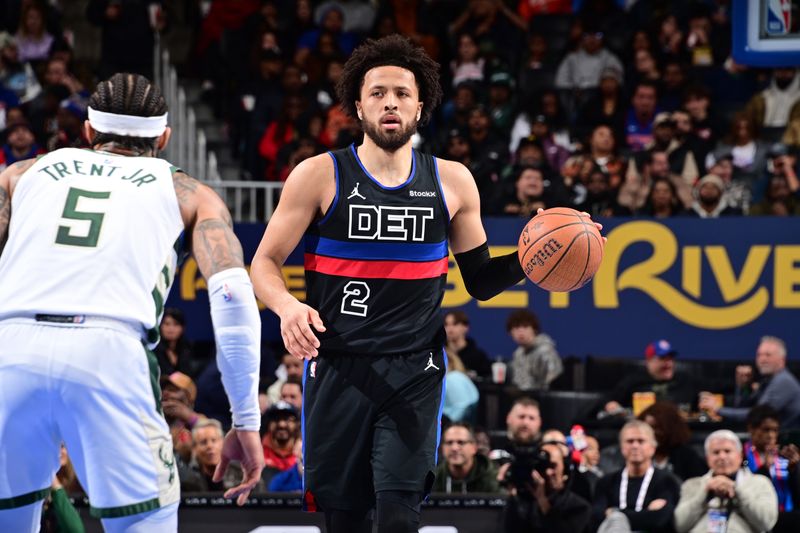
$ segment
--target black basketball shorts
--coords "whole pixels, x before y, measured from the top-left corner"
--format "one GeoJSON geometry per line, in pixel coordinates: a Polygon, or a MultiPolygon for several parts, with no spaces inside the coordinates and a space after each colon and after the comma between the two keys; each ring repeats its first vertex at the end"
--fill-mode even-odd
{"type": "Polygon", "coordinates": [[[416,491],[427,495],[433,484],[441,426],[446,360],[443,349],[399,355],[372,355],[322,354],[306,363],[304,371],[303,433],[304,445],[304,509],[308,511],[341,510],[362,510],[374,507],[376,492],[386,490],[416,491]]]}

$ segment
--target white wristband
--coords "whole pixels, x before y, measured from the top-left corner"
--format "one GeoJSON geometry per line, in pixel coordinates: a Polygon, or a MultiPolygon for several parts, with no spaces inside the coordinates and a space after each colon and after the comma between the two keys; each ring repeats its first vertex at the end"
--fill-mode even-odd
{"type": "Polygon", "coordinates": [[[258,431],[260,427],[261,417],[258,401],[258,391],[260,356],[261,322],[250,278],[244,268],[233,268],[215,274],[208,279],[208,290],[211,313],[217,347],[217,362],[231,407],[233,428],[258,431]]]}

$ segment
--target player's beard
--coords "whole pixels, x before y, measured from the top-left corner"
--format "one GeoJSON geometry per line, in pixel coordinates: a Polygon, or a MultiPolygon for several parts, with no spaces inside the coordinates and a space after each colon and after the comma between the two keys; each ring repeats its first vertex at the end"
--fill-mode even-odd
{"type": "Polygon", "coordinates": [[[362,120],[361,125],[364,132],[379,148],[389,152],[395,152],[406,144],[416,132],[418,122],[415,117],[406,127],[402,126],[396,130],[383,131],[379,123],[374,123],[366,120],[362,120]]]}

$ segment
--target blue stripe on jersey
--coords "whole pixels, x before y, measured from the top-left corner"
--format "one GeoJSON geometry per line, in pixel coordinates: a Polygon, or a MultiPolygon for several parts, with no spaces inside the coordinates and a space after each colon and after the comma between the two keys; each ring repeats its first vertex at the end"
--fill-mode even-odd
{"type": "Polygon", "coordinates": [[[314,254],[347,259],[370,260],[377,260],[434,261],[448,256],[447,240],[438,243],[378,242],[364,242],[340,241],[312,235],[305,235],[305,252],[314,254]]]}

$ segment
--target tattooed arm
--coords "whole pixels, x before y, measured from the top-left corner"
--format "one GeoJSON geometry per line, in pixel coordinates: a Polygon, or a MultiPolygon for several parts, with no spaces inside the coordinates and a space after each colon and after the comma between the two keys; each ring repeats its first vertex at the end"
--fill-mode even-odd
{"type": "Polygon", "coordinates": [[[24,172],[30,168],[35,163],[35,159],[31,159],[18,162],[10,166],[0,173],[0,255],[2,255],[5,245],[7,241],[11,214],[11,198],[17,182],[24,172]]]}
{"type": "Polygon", "coordinates": [[[222,456],[213,476],[214,481],[221,481],[230,461],[239,461],[244,474],[241,483],[225,492],[225,498],[237,498],[238,505],[243,505],[251,491],[260,480],[264,463],[263,450],[259,436],[260,414],[258,395],[261,326],[253,289],[244,266],[242,246],[233,232],[231,217],[225,204],[213,190],[182,172],[174,172],[173,181],[184,223],[190,232],[193,253],[201,272],[208,282],[208,292],[217,350],[216,360],[231,407],[233,429],[226,435],[223,443],[222,456]]]}
{"type": "Polygon", "coordinates": [[[226,206],[218,195],[211,189],[197,180],[181,172],[176,172],[172,176],[183,219],[186,226],[191,232],[191,243],[193,254],[203,275],[207,279],[218,273],[231,268],[244,267],[242,247],[232,229],[232,219],[226,206]]]}

